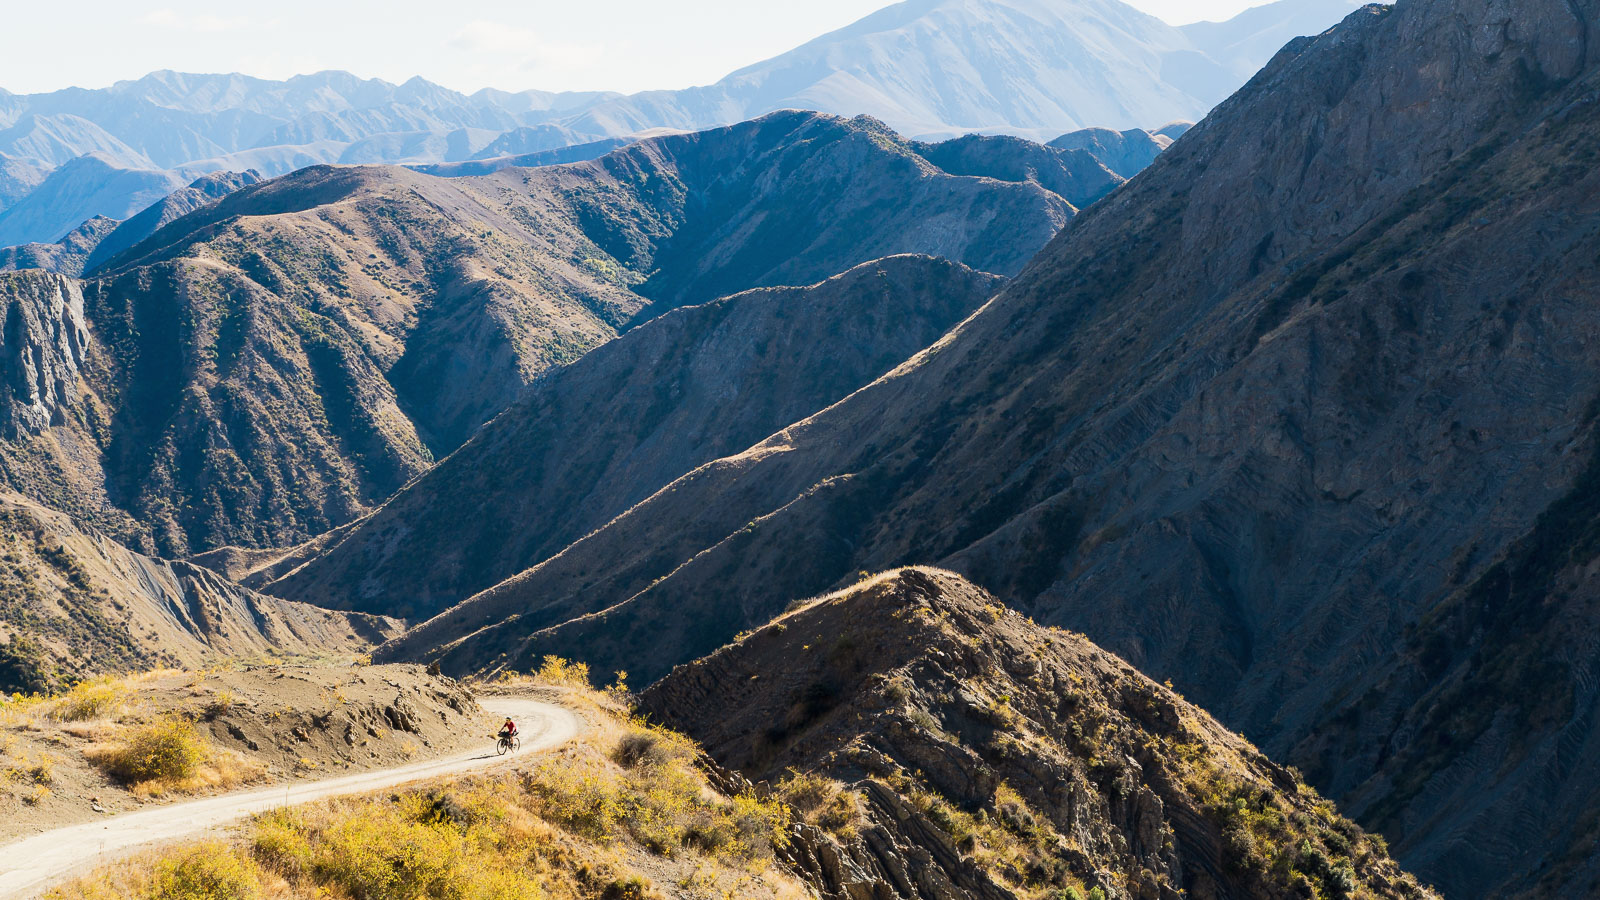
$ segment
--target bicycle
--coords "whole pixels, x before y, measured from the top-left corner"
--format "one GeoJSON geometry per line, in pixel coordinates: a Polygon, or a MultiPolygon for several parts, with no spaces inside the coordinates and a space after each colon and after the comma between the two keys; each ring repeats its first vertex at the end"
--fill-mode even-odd
{"type": "Polygon", "coordinates": [[[497,735],[497,755],[503,755],[509,751],[519,751],[521,747],[520,736],[515,736],[497,735]]]}

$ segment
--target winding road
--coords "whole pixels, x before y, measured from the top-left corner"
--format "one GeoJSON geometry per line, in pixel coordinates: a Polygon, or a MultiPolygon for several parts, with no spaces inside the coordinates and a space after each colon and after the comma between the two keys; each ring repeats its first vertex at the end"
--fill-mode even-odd
{"type": "MultiPolygon", "coordinates": [[[[51,830],[0,847],[0,900],[28,900],[63,880],[125,855],[144,846],[188,838],[271,809],[342,795],[365,793],[427,778],[471,772],[515,760],[516,755],[498,756],[491,749],[479,748],[471,752],[403,766],[318,781],[284,784],[148,809],[51,830]]],[[[480,706],[497,716],[513,717],[521,724],[522,753],[549,750],[574,738],[583,727],[578,715],[558,705],[522,698],[480,698],[480,706]]]]}

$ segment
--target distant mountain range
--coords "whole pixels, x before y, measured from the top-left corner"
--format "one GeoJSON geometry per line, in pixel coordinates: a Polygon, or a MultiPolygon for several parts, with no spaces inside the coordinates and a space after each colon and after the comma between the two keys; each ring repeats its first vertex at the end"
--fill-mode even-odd
{"type": "Polygon", "coordinates": [[[254,170],[269,177],[314,164],[432,164],[510,158],[592,143],[584,159],[614,150],[616,138],[637,138],[662,129],[690,131],[734,123],[787,107],[876,117],[912,139],[937,139],[973,132],[1018,134],[1043,141],[1086,126],[1155,128],[1170,120],[1196,120],[1250,77],[1292,36],[1322,32],[1357,6],[1356,0],[1286,0],[1250,11],[1228,22],[1175,28],[1114,0],[909,0],[705,87],[635,94],[482,90],[467,96],[416,77],[400,85],[329,71],[276,82],[239,75],[198,75],[164,71],[95,91],[75,88],[31,96],[0,92],[0,246],[56,241],[95,215],[124,219],[164,194],[209,172],[254,170]]]}

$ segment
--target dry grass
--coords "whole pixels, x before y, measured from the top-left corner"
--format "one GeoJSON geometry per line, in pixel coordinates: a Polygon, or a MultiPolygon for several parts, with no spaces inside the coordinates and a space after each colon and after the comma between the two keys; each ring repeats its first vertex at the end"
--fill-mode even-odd
{"type": "Polygon", "coordinates": [[[140,686],[153,680],[175,674],[180,670],[162,669],[129,675],[102,675],[82,681],[63,693],[52,695],[0,695],[0,727],[40,729],[47,724],[78,723],[112,720],[128,712],[132,696],[140,686]]]}
{"type": "Polygon", "coordinates": [[[834,779],[810,773],[798,773],[792,771],[777,787],[777,798],[789,807],[796,818],[823,829],[846,841],[856,838],[863,815],[861,794],[847,789],[844,784],[834,779]]]}
{"type": "Polygon", "coordinates": [[[715,793],[695,764],[700,750],[680,735],[629,719],[613,695],[577,686],[572,666],[561,666],[526,681],[532,687],[570,691],[570,704],[585,711],[591,728],[561,752],[530,760],[526,769],[390,794],[283,809],[254,818],[234,845],[201,844],[111,867],[51,892],[49,900],[105,900],[112,897],[164,900],[306,900],[319,897],[358,900],[661,900],[657,880],[678,886],[673,895],[714,900],[802,900],[807,891],[773,863],[786,837],[790,814],[782,803],[745,796],[731,798],[715,793]]]}

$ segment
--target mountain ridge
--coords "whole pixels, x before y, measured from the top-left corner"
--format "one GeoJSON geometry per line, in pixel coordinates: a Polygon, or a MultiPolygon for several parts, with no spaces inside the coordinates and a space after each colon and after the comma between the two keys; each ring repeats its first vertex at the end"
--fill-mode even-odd
{"type": "MultiPolygon", "coordinates": [[[[70,410],[6,449],[14,459],[12,486],[77,514],[116,517],[129,544],[179,557],[231,545],[252,548],[293,545],[361,517],[514,402],[530,383],[661,311],[756,287],[818,281],[874,258],[905,252],[939,254],[978,268],[1014,272],[1076,212],[1070,202],[1033,181],[946,174],[879,123],[796,112],[705,133],[654,138],[592,162],[444,180],[399,167],[318,167],[232,190],[230,182],[213,185],[225,196],[165,223],[146,239],[101,263],[83,285],[50,282],[49,292],[81,295],[90,391],[58,390],[70,410]],[[52,480],[19,460],[39,457],[74,475],[52,480]]],[[[1049,150],[1050,159],[1083,168],[1087,201],[1116,183],[1091,159],[1049,150]]],[[[1001,143],[966,160],[976,166],[1008,167],[1007,155],[1035,150],[1001,143]]],[[[22,335],[48,348],[59,339],[49,331],[22,335]]],[[[32,285],[38,273],[0,284],[32,285]]],[[[152,225],[182,210],[163,208],[152,225]]]]}
{"type": "Polygon", "coordinates": [[[205,666],[224,659],[331,654],[358,655],[402,627],[399,620],[334,612],[257,594],[232,584],[203,567],[156,559],[133,552],[69,517],[11,493],[0,493],[0,540],[7,550],[0,564],[0,674],[0,692],[49,693],[96,674],[132,672],[176,665],[205,666]]]}
{"type": "MultiPolygon", "coordinates": [[[[47,171],[91,151],[107,152],[121,169],[163,169],[183,184],[211,171],[255,169],[270,177],[317,163],[458,164],[533,139],[538,151],[648,135],[662,128],[698,132],[797,106],[845,116],[872,115],[914,139],[945,139],[973,131],[997,131],[1045,140],[1082,126],[1151,127],[1173,119],[1197,119],[1269,59],[1277,45],[1232,46],[1229,65],[1213,62],[1206,35],[1192,36],[1112,0],[1074,0],[1065,6],[1032,0],[919,0],[890,8],[792,52],[738,71],[712,86],[634,94],[479,91],[468,96],[413,77],[401,86],[331,70],[275,82],[239,75],[201,75],[162,71],[99,90],[70,89],[37,95],[11,95],[0,113],[0,201],[27,193],[47,171]],[[909,11],[922,14],[905,27],[918,37],[917,54],[892,53],[899,31],[871,32],[872,26],[909,11]],[[988,39],[965,42],[943,40],[941,28],[988,35],[988,39]],[[996,45],[1031,48],[1027,60],[993,50],[996,45]]],[[[1354,5],[1352,0],[1287,0],[1254,13],[1292,31],[1326,28],[1354,5]]],[[[12,242],[50,242],[92,214],[123,216],[108,206],[90,209],[59,230],[19,230],[12,242]]]]}
{"type": "Polygon", "coordinates": [[[860,896],[870,881],[877,897],[1048,896],[1093,890],[1117,897],[1433,896],[1387,858],[1380,842],[1362,833],[1283,768],[1174,693],[1074,633],[1037,626],[953,573],[914,567],[881,574],[797,607],[709,656],[679,667],[643,693],[640,706],[648,715],[699,740],[719,763],[784,792],[784,780],[833,783],[806,812],[820,820],[796,850],[802,869],[818,871],[833,896],[860,896]],[[859,823],[827,827],[850,813],[852,794],[859,823]]]}

